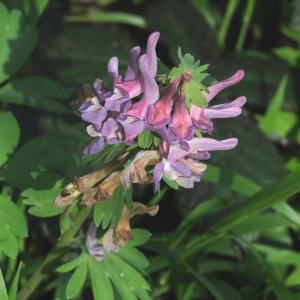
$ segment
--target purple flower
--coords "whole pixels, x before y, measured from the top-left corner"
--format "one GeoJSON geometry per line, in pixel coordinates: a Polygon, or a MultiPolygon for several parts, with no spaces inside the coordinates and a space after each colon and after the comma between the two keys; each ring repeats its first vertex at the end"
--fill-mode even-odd
{"type": "Polygon", "coordinates": [[[211,106],[206,108],[199,107],[195,105],[192,105],[190,113],[194,125],[203,132],[211,133],[213,130],[213,124],[210,119],[217,118],[228,118],[235,117],[241,114],[242,110],[241,109],[246,102],[246,97],[242,96],[229,103],[211,106]]]}
{"type": "Polygon", "coordinates": [[[142,93],[142,83],[140,77],[139,79],[138,59],[140,52],[140,47],[135,47],[130,50],[130,56],[128,65],[127,70],[123,78],[119,75],[118,66],[118,57],[113,57],[109,60],[108,65],[108,71],[113,81],[113,91],[111,95],[105,99],[105,105],[109,110],[116,111],[120,111],[123,105],[132,99],[138,96],[142,93]]]}
{"type": "Polygon", "coordinates": [[[159,96],[158,86],[155,80],[155,76],[157,71],[157,60],[155,48],[160,34],[157,31],[149,36],[146,54],[140,56],[140,47],[133,47],[130,52],[128,66],[124,76],[119,74],[119,63],[117,57],[112,57],[108,62],[107,68],[113,83],[113,90],[107,92],[102,89],[102,80],[95,81],[93,86],[96,96],[88,99],[79,109],[82,119],[87,122],[92,123],[87,128],[88,135],[98,138],[83,150],[85,154],[93,154],[99,152],[108,144],[112,144],[122,142],[129,144],[145,129],[145,123],[143,117],[147,110],[147,106],[156,101],[159,96]],[[134,105],[131,100],[141,95],[140,105],[134,105]],[[134,112],[131,115],[128,111],[134,112]]]}
{"type": "Polygon", "coordinates": [[[104,260],[103,259],[105,254],[105,250],[104,247],[99,245],[96,235],[97,233],[97,226],[93,223],[92,222],[88,229],[86,241],[86,247],[88,251],[88,253],[98,261],[104,260]]]}
{"type": "Polygon", "coordinates": [[[170,130],[177,136],[179,140],[189,140],[193,137],[195,128],[193,124],[188,111],[186,107],[185,100],[183,93],[181,93],[180,96],[176,97],[175,100],[174,108],[174,112],[172,116],[171,122],[169,126],[170,130]]]}
{"type": "Polygon", "coordinates": [[[180,80],[175,80],[168,88],[168,89],[165,95],[154,104],[150,105],[148,108],[146,119],[147,123],[151,126],[155,128],[160,128],[166,125],[170,122],[171,118],[171,113],[173,108],[174,100],[175,102],[176,91],[179,81],[180,80]]]}
{"type": "Polygon", "coordinates": [[[208,92],[205,92],[203,93],[208,102],[209,102],[218,94],[223,90],[226,88],[231,86],[241,81],[244,77],[244,71],[242,70],[238,70],[237,72],[233,74],[230,78],[224,80],[216,83],[208,87],[208,92]]]}
{"type": "MultiPolygon", "coordinates": [[[[210,151],[233,149],[237,144],[237,138],[226,139],[218,141],[214,139],[205,137],[194,137],[213,133],[213,118],[229,118],[239,116],[247,99],[242,96],[229,103],[214,105],[210,105],[210,101],[223,90],[241,81],[244,76],[244,70],[239,70],[229,78],[211,85],[204,92],[197,87],[204,82],[199,82],[195,85],[190,85],[191,90],[185,88],[189,80],[197,80],[193,69],[199,67],[196,63],[189,73],[189,66],[181,64],[178,68],[173,69],[167,78],[173,78],[169,85],[163,80],[163,86],[160,90],[157,80],[157,64],[156,47],[159,37],[159,32],[154,32],[148,37],[146,53],[141,55],[140,47],[135,47],[130,50],[128,65],[124,75],[119,74],[119,61],[117,57],[112,57],[108,62],[107,69],[112,81],[112,87],[110,91],[105,91],[102,87],[102,81],[98,79],[93,83],[94,97],[89,97],[79,110],[83,120],[91,124],[87,127],[88,134],[96,139],[84,150],[84,154],[93,154],[99,152],[108,144],[123,143],[129,145],[134,143],[139,135],[145,130],[149,131],[160,138],[160,152],[152,149],[158,156],[153,165],[156,164],[153,170],[154,186],[157,191],[162,176],[175,181],[180,186],[187,188],[193,187],[195,183],[199,181],[207,166],[200,161],[210,159],[210,151]],[[202,106],[194,104],[198,93],[200,98],[206,98],[206,103],[202,106]],[[186,98],[185,91],[190,94],[186,98]]],[[[135,183],[135,176],[142,177],[148,180],[147,171],[142,168],[133,168],[136,174],[129,179],[135,183]]],[[[126,171],[123,175],[128,186],[129,180],[126,171]]]]}
{"type": "Polygon", "coordinates": [[[160,35],[158,32],[153,32],[149,37],[147,45],[147,50],[146,54],[142,55],[139,59],[138,63],[142,78],[143,94],[142,98],[138,102],[134,104],[132,108],[126,112],[127,115],[135,117],[139,119],[144,119],[147,112],[149,106],[157,101],[159,97],[159,89],[155,79],[156,74],[157,70],[157,58],[155,49],[160,35]]]}
{"type": "Polygon", "coordinates": [[[237,138],[232,138],[219,141],[211,138],[194,138],[187,142],[189,147],[188,151],[183,150],[179,144],[171,145],[164,143],[161,145],[162,159],[155,167],[153,172],[154,182],[154,188],[156,192],[159,187],[159,183],[163,175],[168,179],[175,180],[178,185],[187,188],[192,188],[195,182],[198,182],[206,168],[206,165],[198,161],[210,158],[209,151],[226,150],[230,150],[237,146],[237,138]]]}

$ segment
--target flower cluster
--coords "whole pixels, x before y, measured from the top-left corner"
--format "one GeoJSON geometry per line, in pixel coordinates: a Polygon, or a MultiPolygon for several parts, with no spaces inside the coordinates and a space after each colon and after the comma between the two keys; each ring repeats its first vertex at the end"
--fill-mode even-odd
{"type": "Polygon", "coordinates": [[[86,128],[89,135],[96,138],[84,151],[85,154],[94,154],[101,151],[108,144],[124,143],[130,145],[135,143],[139,135],[146,131],[150,132],[160,139],[159,149],[161,158],[154,167],[153,172],[155,190],[159,189],[159,183],[162,177],[176,181],[178,185],[188,188],[193,187],[195,182],[199,181],[206,167],[201,161],[210,158],[209,151],[233,149],[237,144],[237,138],[226,139],[221,141],[201,136],[205,134],[211,134],[213,130],[212,119],[217,118],[228,118],[238,116],[241,112],[241,108],[246,102],[246,97],[240,97],[229,103],[209,106],[210,102],[216,95],[226,88],[239,82],[243,79],[244,73],[241,69],[228,79],[218,82],[212,82],[205,86],[204,81],[207,74],[201,72],[206,69],[206,65],[200,67],[199,62],[194,62],[190,55],[183,57],[181,66],[171,71],[162,84],[158,85],[156,47],[159,37],[159,32],[153,32],[148,39],[146,53],[141,55],[140,47],[135,47],[130,50],[129,63],[124,75],[119,74],[117,57],[112,57],[108,63],[108,72],[112,81],[112,88],[108,91],[104,90],[101,79],[94,80],[93,88],[95,96],[87,99],[80,107],[81,118],[91,124],[86,128]]]}

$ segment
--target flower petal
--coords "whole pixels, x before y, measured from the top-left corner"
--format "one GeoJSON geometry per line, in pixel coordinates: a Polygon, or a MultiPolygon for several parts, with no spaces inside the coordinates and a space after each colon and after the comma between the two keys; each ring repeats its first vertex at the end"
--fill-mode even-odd
{"type": "Polygon", "coordinates": [[[130,50],[130,54],[128,66],[124,77],[124,81],[128,81],[133,80],[138,76],[138,58],[141,50],[139,46],[135,47],[130,50]]]}
{"type": "Polygon", "coordinates": [[[204,115],[205,109],[201,107],[195,106],[197,105],[193,105],[191,106],[190,115],[191,117],[194,125],[202,132],[206,132],[211,133],[213,130],[213,123],[204,115]]]}
{"type": "Polygon", "coordinates": [[[229,78],[212,85],[213,86],[208,87],[208,92],[205,92],[203,93],[208,102],[212,100],[216,95],[226,88],[231,86],[241,81],[244,77],[244,72],[243,70],[239,70],[229,78]]]}
{"type": "Polygon", "coordinates": [[[179,81],[180,80],[175,80],[170,86],[165,96],[164,96],[153,105],[150,105],[148,109],[146,119],[148,123],[157,128],[159,128],[166,125],[170,121],[172,108],[173,108],[174,98],[179,81]]]}
{"type": "Polygon", "coordinates": [[[133,117],[127,117],[124,119],[119,119],[118,122],[122,125],[123,131],[124,129],[125,138],[124,142],[127,143],[129,143],[133,141],[145,128],[145,122],[141,120],[139,120],[133,117]]]}
{"type": "Polygon", "coordinates": [[[134,104],[132,108],[126,113],[127,115],[132,116],[138,119],[142,120],[144,119],[149,105],[150,105],[156,102],[159,97],[159,89],[155,79],[155,75],[151,75],[151,71],[147,61],[147,57],[146,55],[142,55],[139,60],[139,65],[143,79],[143,82],[144,92],[141,100],[134,104]]]}
{"type": "Polygon", "coordinates": [[[214,139],[208,138],[195,138],[191,140],[190,139],[189,144],[191,151],[191,153],[211,151],[222,150],[230,150],[236,147],[238,142],[237,138],[232,138],[221,140],[219,141],[214,139]]]}
{"type": "Polygon", "coordinates": [[[117,57],[113,57],[109,59],[107,66],[108,72],[113,81],[117,80],[119,76],[118,69],[118,59],[117,57]]]}
{"type": "Polygon", "coordinates": [[[105,146],[104,139],[103,137],[99,137],[84,149],[83,153],[86,155],[90,155],[95,154],[101,151],[105,146]]]}
{"type": "Polygon", "coordinates": [[[170,126],[170,130],[181,139],[187,140],[191,139],[194,133],[194,129],[195,129],[190,116],[186,108],[185,101],[183,94],[182,94],[178,97],[176,97],[175,104],[174,112],[172,118],[170,126]]]}
{"type": "Polygon", "coordinates": [[[138,79],[133,79],[135,80],[125,81],[121,83],[115,83],[115,88],[117,88],[123,96],[129,99],[135,98],[135,97],[139,96],[142,92],[142,85],[140,80],[138,79]]]}
{"type": "Polygon", "coordinates": [[[147,50],[146,54],[148,67],[149,67],[150,74],[153,76],[155,76],[157,72],[157,64],[156,47],[160,34],[159,32],[155,32],[151,34],[150,35],[147,42],[147,50]]]}
{"type": "Polygon", "coordinates": [[[163,173],[165,166],[165,164],[162,160],[161,162],[157,163],[154,168],[153,171],[154,188],[155,193],[159,188],[160,186],[160,181],[163,175],[163,173]]]}
{"type": "Polygon", "coordinates": [[[215,118],[226,118],[235,117],[240,115],[242,111],[241,107],[246,103],[246,99],[243,95],[235,100],[229,103],[222,104],[209,107],[204,109],[204,115],[205,117],[210,119],[215,118]]]}

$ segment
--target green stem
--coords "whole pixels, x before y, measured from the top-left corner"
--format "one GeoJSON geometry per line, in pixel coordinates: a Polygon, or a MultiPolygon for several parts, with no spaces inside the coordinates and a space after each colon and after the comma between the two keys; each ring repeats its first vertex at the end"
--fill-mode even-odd
{"type": "Polygon", "coordinates": [[[250,24],[254,11],[256,3],[256,0],[248,0],[247,3],[247,5],[245,9],[245,12],[242,19],[242,25],[238,38],[235,48],[236,52],[240,52],[242,50],[247,34],[250,24]]]}
{"type": "Polygon", "coordinates": [[[76,234],[88,216],[90,212],[90,210],[84,207],[79,213],[74,221],[73,226],[63,234],[57,242],[53,249],[51,250],[35,272],[24,285],[20,291],[18,295],[17,299],[22,300],[27,300],[33,293],[42,281],[47,277],[45,271],[48,266],[53,264],[53,262],[61,256],[61,252],[64,247],[67,246],[76,234]]]}
{"type": "Polygon", "coordinates": [[[229,0],[224,17],[221,25],[219,30],[218,39],[219,45],[224,48],[225,46],[225,42],[228,32],[230,24],[232,20],[234,14],[238,6],[240,0],[229,0]]]}

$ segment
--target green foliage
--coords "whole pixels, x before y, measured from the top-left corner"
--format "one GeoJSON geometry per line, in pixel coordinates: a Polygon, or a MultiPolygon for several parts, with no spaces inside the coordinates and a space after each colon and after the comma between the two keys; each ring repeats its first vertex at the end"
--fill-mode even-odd
{"type": "Polygon", "coordinates": [[[260,129],[267,135],[271,138],[277,137],[278,138],[286,138],[288,134],[297,122],[297,115],[294,113],[284,111],[283,112],[281,108],[284,100],[287,87],[288,78],[285,75],[282,79],[275,94],[271,100],[270,104],[267,111],[263,117],[261,115],[259,118],[260,129]]]}
{"type": "Polygon", "coordinates": [[[140,16],[132,14],[121,12],[111,12],[105,11],[107,12],[99,11],[94,11],[86,15],[74,15],[66,16],[66,21],[69,22],[76,22],[74,23],[81,22],[102,23],[117,23],[130,25],[135,26],[142,28],[146,27],[146,22],[144,18],[140,16]]]}
{"type": "Polygon", "coordinates": [[[28,233],[26,221],[25,217],[21,209],[14,203],[8,198],[3,195],[0,195],[0,228],[2,228],[0,235],[0,251],[7,256],[14,259],[16,258],[20,247],[18,243],[18,238],[23,238],[27,237],[28,233]]]}
{"type": "Polygon", "coordinates": [[[143,131],[138,137],[138,146],[142,148],[143,149],[149,149],[151,147],[153,143],[154,135],[152,132],[148,131],[143,131]]]}
{"type": "Polygon", "coordinates": [[[56,271],[63,273],[72,272],[67,284],[65,292],[67,299],[73,299],[81,294],[85,283],[89,277],[94,297],[94,299],[116,299],[116,293],[127,299],[150,299],[148,292],[151,289],[145,280],[138,272],[143,272],[148,265],[148,261],[145,257],[135,246],[143,244],[149,239],[149,233],[144,230],[133,230],[133,239],[124,247],[116,253],[106,253],[103,261],[97,261],[84,252],[72,260],[61,265],[56,271]]]}
{"type": "Polygon", "coordinates": [[[175,190],[178,190],[179,188],[178,184],[175,182],[177,181],[171,180],[170,179],[165,177],[164,175],[162,178],[165,183],[171,188],[175,190]]]}
{"type": "Polygon", "coordinates": [[[13,114],[10,112],[0,112],[0,135],[2,139],[0,151],[0,166],[4,164],[7,160],[10,154],[13,152],[19,141],[20,135],[20,129],[17,121],[13,114]]]}
{"type": "MultiPolygon", "coordinates": [[[[0,5],[0,101],[0,266],[0,299],[42,299],[54,291],[53,300],[87,298],[93,293],[93,299],[157,299],[169,297],[182,300],[205,299],[263,299],[268,300],[299,299],[300,270],[298,244],[300,228],[300,218],[298,197],[300,180],[298,152],[300,143],[298,90],[299,74],[299,22],[296,15],[300,5],[295,2],[278,1],[270,11],[270,3],[262,1],[231,1],[223,2],[202,0],[131,1],[124,12],[121,1],[108,1],[81,5],[79,1],[70,1],[70,11],[62,11],[58,1],[38,0],[28,1],[4,0],[0,5]],[[214,138],[237,136],[240,140],[235,151],[214,153],[201,182],[194,190],[182,191],[174,181],[163,179],[167,184],[154,197],[149,189],[134,186],[127,192],[120,186],[110,199],[98,204],[92,209],[84,210],[79,202],[66,209],[54,207],[53,198],[60,194],[66,182],[104,166],[126,152],[133,153],[138,147],[148,149],[159,144],[158,137],[146,131],[138,139],[138,145],[127,147],[121,144],[109,145],[100,153],[83,159],[81,151],[87,141],[81,119],[72,117],[66,103],[72,98],[78,98],[72,89],[99,76],[106,82],[108,76],[104,75],[108,58],[114,55],[119,56],[120,74],[124,74],[127,63],[128,49],[137,44],[142,44],[148,30],[157,30],[162,33],[158,49],[161,83],[186,75],[184,89],[187,105],[207,106],[202,94],[213,81],[207,73],[208,65],[202,65],[194,57],[210,62],[217,79],[227,78],[236,68],[244,68],[246,76],[242,83],[221,93],[219,104],[239,95],[246,95],[248,103],[247,110],[251,116],[259,116],[257,125],[246,113],[240,118],[215,123],[214,138]],[[103,261],[97,261],[86,252],[84,245],[86,234],[85,218],[96,221],[102,232],[118,223],[125,205],[131,210],[136,199],[146,204],[162,203],[160,214],[145,225],[155,233],[150,240],[150,232],[142,229],[133,229],[131,240],[116,253],[106,253],[103,261]],[[179,66],[170,71],[161,61],[171,66],[179,57],[179,66]],[[178,42],[195,56],[178,51],[178,42]],[[37,31],[41,34],[38,46],[32,57],[32,52],[37,42],[37,31]],[[135,247],[145,246],[150,263],[143,252],[135,247]],[[107,23],[105,27],[92,23],[107,23]],[[134,25],[130,29],[120,24],[134,25]],[[23,263],[19,263],[18,256],[22,257],[23,263]],[[117,27],[108,23],[119,23],[117,27]],[[55,267],[59,274],[52,272],[55,267]],[[269,24],[273,24],[271,33],[269,24]]],[[[132,219],[131,227],[139,226],[140,218],[132,219]]]]}
{"type": "Polygon", "coordinates": [[[70,95],[69,91],[65,88],[59,84],[55,82],[45,78],[36,76],[30,76],[30,77],[19,79],[6,84],[0,90],[0,101],[6,103],[19,104],[33,107],[52,112],[59,113],[69,113],[69,111],[64,104],[58,102],[58,100],[67,99],[70,95]]]}
{"type": "Polygon", "coordinates": [[[0,270],[0,295],[1,299],[5,300],[9,300],[9,298],[7,292],[6,287],[3,276],[1,269],[0,270]]]}
{"type": "Polygon", "coordinates": [[[31,206],[28,211],[30,214],[39,217],[50,217],[58,215],[63,212],[63,208],[59,208],[55,206],[53,200],[55,196],[59,195],[62,188],[62,181],[56,181],[54,186],[49,189],[45,189],[41,190],[31,188],[25,189],[20,196],[24,197],[23,203],[29,206],[31,206]]]}
{"type": "Polygon", "coordinates": [[[103,229],[105,229],[110,226],[114,226],[119,220],[122,214],[124,203],[127,197],[126,198],[126,193],[127,193],[121,185],[115,189],[115,190],[111,198],[110,198],[105,201],[97,203],[93,211],[93,219],[97,226],[101,225],[103,229]]]}
{"type": "Polygon", "coordinates": [[[160,142],[160,138],[156,135],[149,131],[143,131],[138,137],[138,139],[137,143],[140,148],[144,149],[148,149],[152,147],[153,145],[156,149],[158,147],[160,142]]]}
{"type": "Polygon", "coordinates": [[[17,150],[11,158],[8,165],[4,171],[4,175],[7,181],[16,186],[23,188],[34,187],[40,185],[47,186],[57,180],[57,175],[53,176],[50,171],[57,172],[78,165],[77,160],[79,152],[78,145],[74,138],[67,138],[66,134],[61,134],[57,132],[48,132],[29,141],[17,150]]]}
{"type": "Polygon", "coordinates": [[[10,11],[0,2],[0,28],[2,28],[2,33],[0,37],[0,83],[6,80],[14,75],[18,70],[26,61],[29,57],[36,43],[37,39],[37,33],[36,28],[30,25],[25,25],[23,17],[22,12],[14,9],[10,11]]]}
{"type": "Polygon", "coordinates": [[[32,23],[33,22],[37,22],[45,10],[50,0],[32,0],[34,1],[27,2],[27,4],[29,7],[29,17],[32,23]]]}
{"type": "Polygon", "coordinates": [[[82,289],[86,279],[87,273],[87,264],[84,262],[77,266],[75,270],[72,274],[70,278],[66,287],[66,295],[68,299],[72,299],[79,295],[79,294],[82,289]]]}
{"type": "Polygon", "coordinates": [[[20,262],[17,269],[16,273],[12,281],[12,283],[9,292],[9,300],[17,300],[17,295],[18,287],[20,279],[20,275],[22,266],[22,262],[20,262]]]}
{"type": "Polygon", "coordinates": [[[200,65],[200,61],[195,61],[194,57],[190,54],[181,55],[181,48],[178,48],[178,56],[180,63],[178,67],[174,67],[170,72],[168,76],[171,81],[173,81],[181,76],[183,76],[185,79],[183,86],[185,96],[185,100],[188,108],[190,108],[193,103],[198,106],[205,107],[208,105],[206,100],[202,92],[207,90],[206,85],[211,83],[210,75],[206,72],[209,64],[200,65]]]}

